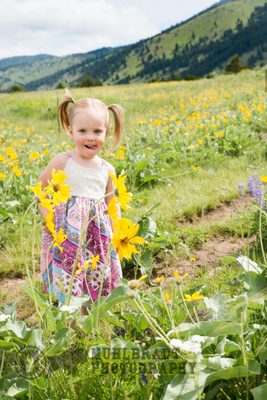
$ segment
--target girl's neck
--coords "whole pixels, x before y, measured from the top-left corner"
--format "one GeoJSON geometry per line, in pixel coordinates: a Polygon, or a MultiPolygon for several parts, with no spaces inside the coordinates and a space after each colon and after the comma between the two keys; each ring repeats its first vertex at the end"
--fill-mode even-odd
{"type": "Polygon", "coordinates": [[[91,158],[84,158],[79,155],[76,150],[77,149],[72,149],[74,150],[70,150],[69,153],[73,159],[75,161],[84,166],[100,166],[101,164],[101,158],[97,155],[95,155],[91,158]]]}

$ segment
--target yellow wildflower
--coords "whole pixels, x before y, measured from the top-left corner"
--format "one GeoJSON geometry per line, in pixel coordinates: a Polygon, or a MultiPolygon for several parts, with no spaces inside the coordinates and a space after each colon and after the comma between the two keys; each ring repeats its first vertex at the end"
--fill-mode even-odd
{"type": "Polygon", "coordinates": [[[5,150],[11,160],[13,160],[13,161],[18,159],[17,153],[15,151],[12,147],[6,147],[5,150]]]}
{"type": "Polygon", "coordinates": [[[66,240],[67,236],[67,235],[64,234],[64,231],[62,227],[57,233],[53,233],[53,237],[55,242],[54,245],[58,247],[61,252],[62,250],[61,244],[66,240]]]}
{"type": "Polygon", "coordinates": [[[32,161],[40,158],[41,157],[39,153],[36,151],[32,152],[31,151],[29,158],[30,161],[32,161]]]}
{"type": "Polygon", "coordinates": [[[190,274],[186,273],[181,276],[180,275],[178,271],[174,271],[173,274],[174,277],[177,282],[180,282],[188,277],[188,276],[190,274]]]}
{"type": "Polygon", "coordinates": [[[114,185],[118,192],[118,201],[122,208],[122,209],[127,211],[129,208],[128,203],[131,201],[132,197],[132,193],[128,192],[124,182],[125,182],[126,176],[127,175],[122,175],[117,178],[114,174],[110,173],[109,175],[112,177],[113,181],[113,185],[114,185]]]}
{"type": "Polygon", "coordinates": [[[263,183],[267,183],[267,176],[261,176],[260,179],[263,183]]]}
{"type": "Polygon", "coordinates": [[[54,212],[54,205],[51,199],[43,198],[42,200],[41,198],[40,205],[43,207],[47,209],[51,212],[54,212]]]}
{"type": "Polygon", "coordinates": [[[174,271],[174,273],[173,274],[176,279],[179,279],[179,272],[178,271],[174,271]]]}
{"type": "Polygon", "coordinates": [[[115,195],[114,197],[112,197],[108,204],[107,209],[107,211],[112,221],[117,221],[119,216],[118,215],[118,199],[115,195]]]}
{"type": "Polygon", "coordinates": [[[148,276],[148,274],[145,274],[141,276],[138,280],[140,281],[144,281],[148,276]]]}
{"type": "Polygon", "coordinates": [[[49,231],[53,234],[55,234],[55,226],[53,221],[54,217],[54,212],[49,212],[46,217],[45,219],[46,225],[49,231]]]}
{"type": "Polygon", "coordinates": [[[22,171],[15,165],[13,167],[12,165],[12,170],[14,174],[18,177],[22,175],[22,171]]]}
{"type": "Polygon", "coordinates": [[[40,200],[44,199],[45,197],[45,193],[43,191],[42,184],[39,180],[39,182],[37,182],[35,186],[32,186],[28,185],[27,188],[31,190],[38,198],[40,200]]]}
{"type": "Polygon", "coordinates": [[[49,182],[49,185],[44,188],[47,193],[52,195],[54,204],[58,206],[61,202],[65,202],[71,197],[70,190],[70,184],[66,184],[62,183],[67,179],[67,176],[64,171],[60,170],[57,170],[53,169],[51,174],[52,178],[49,182]]]}
{"type": "Polygon", "coordinates": [[[0,180],[4,180],[6,177],[6,175],[2,172],[0,172],[0,180]]]}
{"type": "Polygon", "coordinates": [[[125,146],[120,146],[119,151],[116,155],[115,158],[118,159],[124,159],[126,158],[125,151],[125,146]]]}
{"type": "Polygon", "coordinates": [[[99,261],[100,257],[99,255],[94,256],[93,254],[90,260],[86,260],[84,263],[84,269],[86,270],[90,268],[92,268],[94,270],[96,269],[98,261],[99,261]]]}
{"type": "Polygon", "coordinates": [[[118,194],[119,195],[118,200],[119,203],[123,210],[128,210],[129,208],[128,204],[132,199],[132,193],[126,191],[120,190],[118,194]]]}
{"type": "Polygon", "coordinates": [[[129,287],[133,289],[133,288],[137,289],[141,287],[143,285],[145,280],[148,276],[146,273],[145,275],[143,275],[138,279],[134,279],[129,281],[128,283],[129,287]]]}
{"type": "Polygon", "coordinates": [[[165,281],[165,277],[166,276],[162,275],[161,276],[154,279],[153,280],[152,282],[155,283],[161,283],[164,279],[165,281]]]}
{"type": "Polygon", "coordinates": [[[166,294],[165,292],[163,296],[166,303],[169,304],[172,302],[169,294],[166,292],[166,294]]]}
{"type": "Polygon", "coordinates": [[[196,292],[195,292],[191,295],[185,294],[184,300],[188,302],[192,302],[196,301],[201,300],[205,297],[204,296],[199,294],[197,290],[196,292]]]}
{"type": "Polygon", "coordinates": [[[125,218],[121,218],[115,222],[114,227],[114,232],[113,236],[112,241],[113,246],[117,249],[120,260],[124,259],[122,258],[130,259],[133,253],[141,253],[136,249],[135,244],[142,244],[146,241],[141,237],[135,236],[139,229],[139,224],[134,225],[129,219],[125,218]]]}
{"type": "Polygon", "coordinates": [[[82,270],[80,265],[79,263],[75,272],[76,275],[80,275],[82,272],[82,270]]]}
{"type": "Polygon", "coordinates": [[[94,256],[94,254],[91,259],[91,263],[92,263],[91,267],[94,271],[96,269],[98,261],[99,261],[100,257],[99,255],[94,256]]]}

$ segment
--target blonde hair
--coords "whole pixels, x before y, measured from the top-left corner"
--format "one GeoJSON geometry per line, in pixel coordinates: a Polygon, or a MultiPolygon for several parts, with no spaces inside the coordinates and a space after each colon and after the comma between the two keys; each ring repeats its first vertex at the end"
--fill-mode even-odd
{"type": "Polygon", "coordinates": [[[73,97],[68,89],[65,89],[65,95],[63,99],[58,106],[58,110],[59,118],[64,129],[69,133],[69,127],[71,124],[75,113],[79,108],[94,107],[101,108],[107,112],[107,119],[106,124],[109,129],[109,115],[108,111],[111,111],[113,114],[115,124],[114,131],[114,148],[120,143],[123,133],[123,117],[124,111],[122,107],[117,104],[113,104],[107,105],[99,99],[91,98],[83,98],[76,101],[73,97]],[[68,107],[71,103],[73,105],[69,110],[68,107]]]}

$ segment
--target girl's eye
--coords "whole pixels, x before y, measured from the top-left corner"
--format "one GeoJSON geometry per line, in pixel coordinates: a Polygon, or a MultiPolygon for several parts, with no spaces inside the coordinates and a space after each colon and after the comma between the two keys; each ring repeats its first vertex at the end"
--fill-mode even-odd
{"type": "Polygon", "coordinates": [[[99,134],[103,132],[100,130],[95,130],[95,133],[99,134]]]}
{"type": "Polygon", "coordinates": [[[87,132],[83,129],[80,129],[79,131],[80,133],[84,133],[87,132]]]}

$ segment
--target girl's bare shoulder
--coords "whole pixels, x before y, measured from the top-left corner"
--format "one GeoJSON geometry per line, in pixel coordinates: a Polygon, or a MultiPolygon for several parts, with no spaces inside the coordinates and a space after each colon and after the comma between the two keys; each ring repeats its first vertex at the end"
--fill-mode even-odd
{"type": "Polygon", "coordinates": [[[109,172],[116,175],[115,169],[113,165],[107,161],[105,160],[102,161],[105,163],[105,164],[109,172]]]}
{"type": "Polygon", "coordinates": [[[69,156],[69,152],[67,151],[65,152],[63,152],[56,155],[54,157],[50,162],[49,164],[55,168],[55,169],[59,169],[63,170],[65,167],[67,163],[69,156]]]}
{"type": "Polygon", "coordinates": [[[47,185],[49,178],[50,180],[51,174],[53,169],[58,170],[64,170],[65,167],[68,160],[68,152],[64,152],[58,154],[53,157],[39,177],[38,181],[42,180],[43,185],[47,185]]]}

